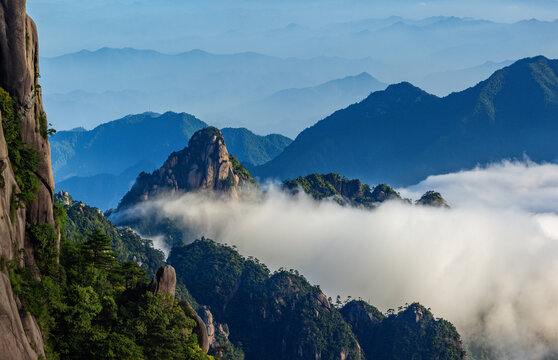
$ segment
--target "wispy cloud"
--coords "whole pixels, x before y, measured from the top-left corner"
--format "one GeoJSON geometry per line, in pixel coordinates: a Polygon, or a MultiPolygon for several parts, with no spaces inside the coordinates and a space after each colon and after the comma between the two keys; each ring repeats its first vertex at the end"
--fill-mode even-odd
{"type": "Polygon", "coordinates": [[[345,207],[330,203],[318,203],[305,196],[289,197],[272,186],[264,198],[250,201],[224,201],[190,193],[178,197],[162,199],[142,205],[141,211],[152,216],[170,217],[191,233],[208,237],[237,246],[242,254],[255,256],[273,268],[283,267],[299,269],[312,283],[321,285],[328,296],[340,294],[364,298],[384,310],[407,302],[418,301],[432,308],[435,314],[453,321],[466,339],[478,334],[501,350],[505,359],[540,359],[548,350],[555,350],[558,343],[558,183],[558,165],[504,162],[485,168],[434,177],[401,192],[416,199],[425,190],[434,189],[442,192],[452,206],[451,210],[412,206],[399,203],[387,203],[372,211],[345,207]]]}

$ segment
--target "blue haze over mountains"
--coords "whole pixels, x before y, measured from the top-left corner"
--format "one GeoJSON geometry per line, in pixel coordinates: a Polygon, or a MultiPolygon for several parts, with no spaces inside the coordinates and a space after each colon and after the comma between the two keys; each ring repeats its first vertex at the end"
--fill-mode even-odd
{"type": "MultiPolygon", "coordinates": [[[[228,201],[191,193],[157,199],[148,191],[139,212],[145,218],[163,216],[183,229],[190,228],[262,259],[274,269],[283,266],[301,269],[325,289],[315,288],[309,301],[337,313],[326,296],[337,293],[378,298],[383,309],[417,299],[454,320],[467,347],[468,359],[548,359],[556,354],[556,285],[549,273],[556,273],[557,216],[555,208],[558,119],[558,59],[558,8],[555,0],[441,1],[288,0],[238,1],[123,0],[119,1],[30,0],[28,5],[42,33],[41,81],[49,120],[59,131],[50,140],[56,188],[103,210],[115,206],[140,173],[157,169],[170,154],[185,147],[193,133],[211,124],[221,129],[228,151],[236,156],[262,185],[269,179],[283,180],[312,173],[336,172],[359,184],[388,183],[407,197],[424,187],[455,196],[457,186],[468,187],[455,198],[473,197],[476,206],[451,201],[452,209],[430,208],[392,201],[371,211],[324,202],[318,203],[304,196],[290,198],[272,185],[260,201],[228,201]],[[498,181],[502,168],[508,172],[507,181],[498,181]],[[535,162],[508,162],[527,156],[535,162]],[[477,174],[495,168],[498,174],[477,174]]],[[[231,339],[242,340],[250,359],[252,343],[263,349],[255,358],[280,355],[286,334],[326,346],[337,344],[319,335],[325,331],[347,335],[356,330],[354,322],[340,330],[329,323],[304,323],[282,311],[280,336],[271,335],[273,348],[265,343],[267,325],[278,317],[262,309],[265,322],[243,321],[260,317],[257,300],[282,303],[272,292],[282,288],[293,294],[289,275],[284,282],[253,288],[235,286],[250,283],[260,267],[259,260],[239,272],[225,266],[215,273],[215,264],[243,264],[241,255],[214,258],[209,251],[195,258],[189,252],[175,248],[168,259],[200,304],[210,305],[216,320],[229,322],[231,339]],[[232,298],[220,290],[232,288],[232,298]],[[298,336],[297,328],[311,331],[298,336]],[[225,302],[211,302],[221,296],[225,302]]],[[[207,127],[200,139],[218,139],[219,152],[193,145],[177,163],[163,166],[166,176],[145,183],[151,189],[197,173],[208,154],[219,155],[213,164],[228,164],[219,130],[207,127]]],[[[411,306],[408,330],[420,335],[419,313],[431,315],[425,309],[411,306]]],[[[429,329],[427,336],[461,348],[459,335],[451,338],[429,329]]],[[[387,347],[418,349],[408,341],[395,342],[387,347]]],[[[236,173],[251,177],[231,156],[236,173]]],[[[213,184],[236,184],[234,174],[213,184]]],[[[301,308],[301,313],[319,319],[321,314],[301,308]]],[[[179,191],[200,189],[175,183],[179,191]]],[[[194,246],[214,246],[209,242],[194,242],[194,246]]],[[[313,359],[322,356],[311,345],[313,359]]],[[[357,339],[366,353],[367,341],[357,339]]],[[[379,339],[365,330],[364,338],[379,339]]]]}
{"type": "Polygon", "coordinates": [[[202,5],[165,0],[154,4],[147,1],[97,2],[85,6],[77,2],[63,2],[67,9],[50,0],[37,0],[29,2],[30,13],[35,14],[45,41],[41,43],[41,72],[49,121],[58,129],[70,129],[79,125],[90,129],[97,125],[132,113],[173,111],[190,113],[218,127],[246,127],[259,134],[281,133],[294,138],[298,133],[335,110],[362,100],[381,83],[388,84],[408,81],[431,93],[441,96],[473,86],[497,69],[519,59],[540,54],[552,58],[558,57],[558,8],[555,1],[488,1],[484,2],[444,1],[417,2],[405,1],[352,2],[328,1],[293,2],[209,1],[202,5]],[[287,106],[268,101],[289,89],[312,89],[333,80],[355,77],[364,71],[379,82],[366,89],[347,82],[342,88],[344,96],[314,96],[303,106],[287,106]],[[96,27],[93,34],[87,23],[103,24],[96,27]],[[60,17],[68,20],[60,27],[60,17]],[[65,26],[71,26],[72,31],[64,31],[65,26]]]}
{"type": "Polygon", "coordinates": [[[558,102],[558,61],[539,56],[520,60],[498,71],[474,87],[443,97],[432,95],[407,82],[391,85],[384,91],[375,92],[361,102],[338,111],[304,131],[276,158],[254,169],[254,173],[262,178],[271,177],[286,179],[309,173],[326,173],[334,171],[372,183],[384,182],[398,186],[407,186],[417,183],[431,175],[450,173],[508,159],[521,159],[526,156],[537,162],[555,162],[558,156],[556,145],[558,102]]]}
{"type": "MultiPolygon", "coordinates": [[[[66,191],[89,204],[105,210],[116,206],[121,198],[129,189],[140,172],[151,172],[160,166],[172,152],[182,150],[188,143],[189,138],[198,130],[207,127],[206,123],[189,114],[168,112],[163,114],[153,113],[145,113],[129,116],[103,124],[89,131],[82,128],[77,128],[70,131],[60,131],[50,138],[53,171],[57,189],[66,191]]],[[[293,141],[285,136],[274,134],[259,136],[244,128],[223,128],[222,132],[226,140],[228,149],[245,165],[252,167],[266,163],[281,153],[293,141]]]]}
{"type": "MultiPolygon", "coordinates": [[[[556,161],[555,134],[558,133],[555,115],[558,111],[558,61],[539,56],[520,60],[498,71],[474,87],[443,97],[432,95],[407,82],[391,85],[386,90],[373,92],[363,101],[337,111],[300,133],[293,142],[282,135],[259,136],[244,128],[224,128],[223,133],[229,150],[261,180],[269,178],[283,180],[311,173],[337,172],[349,177],[357,177],[370,184],[387,183],[397,186],[408,186],[419,182],[430,175],[453,172],[507,159],[522,159],[525,155],[538,162],[556,161]]],[[[80,129],[60,132],[51,137],[53,168],[58,188],[66,190],[101,208],[113,207],[141,170],[150,172],[163,162],[170,152],[182,149],[193,132],[208,125],[192,115],[168,112],[163,115],[148,113],[131,116],[99,126],[90,132],[80,129]]]]}

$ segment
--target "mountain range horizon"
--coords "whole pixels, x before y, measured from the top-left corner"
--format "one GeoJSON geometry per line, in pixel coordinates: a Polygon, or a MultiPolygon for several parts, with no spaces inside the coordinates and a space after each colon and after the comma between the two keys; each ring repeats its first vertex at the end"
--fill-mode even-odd
{"type": "MultiPolygon", "coordinates": [[[[451,16],[434,16],[417,19],[391,16],[332,23],[314,29],[290,22],[283,28],[271,31],[256,40],[250,37],[251,32],[233,32],[223,36],[232,44],[236,35],[242,44],[253,44],[242,48],[210,47],[208,41],[197,43],[190,41],[173,50],[129,43],[116,46],[105,44],[41,59],[41,77],[46,89],[45,104],[55,128],[70,129],[80,125],[89,129],[101,123],[130,114],[148,111],[163,112],[170,111],[192,113],[219,127],[246,127],[257,133],[274,132],[293,137],[334,110],[362,100],[368,94],[355,85],[345,84],[340,94],[346,94],[344,98],[315,94],[304,108],[277,101],[276,95],[289,89],[312,89],[328,82],[366,72],[382,83],[388,84],[408,81],[438,96],[443,96],[475,85],[500,67],[522,58],[538,55],[557,58],[553,34],[558,32],[558,20],[544,21],[529,19],[506,23],[451,16]],[[281,43],[286,47],[280,53],[268,50],[279,48],[281,43]]],[[[381,89],[368,83],[369,91],[381,89]]]]}
{"type": "Polygon", "coordinates": [[[558,0],[361,0],[343,1],[213,0],[200,2],[135,0],[81,2],[58,0],[0,1],[0,358],[8,360],[102,359],[107,360],[396,360],[558,360],[558,282],[558,69],[558,0]]]}

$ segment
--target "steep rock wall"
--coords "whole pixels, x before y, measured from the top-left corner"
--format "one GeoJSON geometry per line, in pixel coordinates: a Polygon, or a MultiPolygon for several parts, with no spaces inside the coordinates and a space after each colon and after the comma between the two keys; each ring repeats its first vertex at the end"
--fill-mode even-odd
{"type": "MultiPolygon", "coordinates": [[[[53,203],[54,182],[51,167],[49,142],[45,132],[46,124],[46,116],[43,109],[42,94],[38,81],[39,72],[38,55],[38,38],[35,24],[26,14],[26,0],[0,0],[0,86],[8,92],[12,98],[16,99],[16,110],[20,117],[21,140],[34,149],[39,157],[39,163],[35,173],[39,184],[37,198],[29,203],[25,208],[14,209],[14,192],[19,191],[12,166],[8,156],[8,149],[2,128],[0,128],[0,254],[5,262],[19,259],[19,266],[33,266],[33,247],[25,233],[26,225],[47,223],[54,226],[53,203]]],[[[4,267],[0,276],[0,332],[2,336],[0,342],[3,359],[35,359],[44,354],[42,334],[36,321],[29,313],[23,311],[21,304],[12,290],[9,278],[4,267]]]]}

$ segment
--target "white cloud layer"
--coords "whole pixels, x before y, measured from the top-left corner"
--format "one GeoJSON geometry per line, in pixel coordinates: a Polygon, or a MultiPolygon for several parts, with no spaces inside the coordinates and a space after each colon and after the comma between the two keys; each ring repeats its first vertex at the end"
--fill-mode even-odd
{"type": "Polygon", "coordinates": [[[466,340],[475,335],[483,337],[502,351],[502,359],[539,359],[549,350],[557,350],[558,340],[558,165],[503,162],[489,167],[429,178],[417,185],[401,191],[402,195],[416,199],[426,190],[434,189],[441,192],[452,206],[450,210],[412,206],[393,202],[385,204],[373,211],[339,206],[332,203],[318,203],[305,196],[290,197],[271,187],[265,199],[246,201],[226,201],[211,199],[192,193],[170,199],[162,199],[146,204],[141,210],[153,215],[173,218],[196,235],[203,235],[221,242],[236,245],[242,254],[255,256],[272,268],[284,267],[297,269],[313,283],[320,285],[326,294],[333,297],[337,294],[361,297],[384,310],[409,302],[418,301],[431,308],[434,313],[453,322],[466,340]]]}

